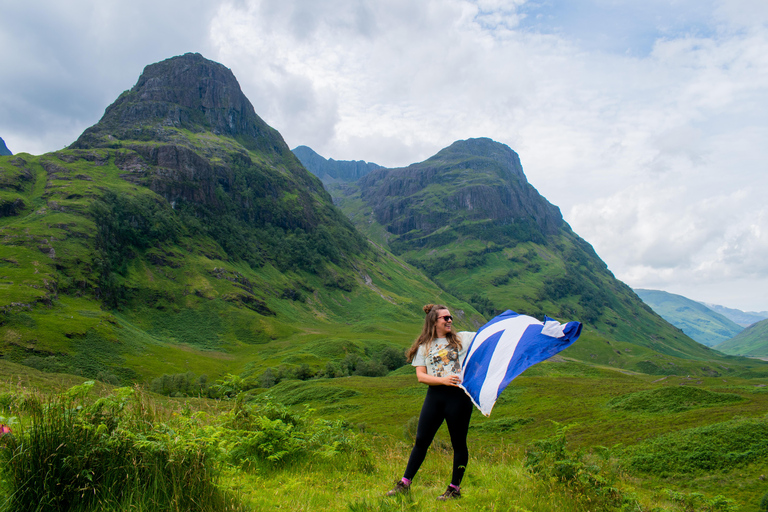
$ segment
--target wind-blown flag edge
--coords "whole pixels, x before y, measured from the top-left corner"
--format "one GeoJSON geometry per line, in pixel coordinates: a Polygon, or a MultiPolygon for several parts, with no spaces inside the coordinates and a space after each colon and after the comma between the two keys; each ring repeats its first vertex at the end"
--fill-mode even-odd
{"type": "Polygon", "coordinates": [[[479,329],[469,346],[462,367],[462,388],[482,414],[489,416],[499,395],[510,382],[528,368],[553,356],[575,342],[580,335],[582,326],[581,322],[568,322],[564,325],[546,316],[544,322],[533,317],[506,310],[479,329]],[[505,326],[499,330],[499,322],[505,322],[505,326]]]}

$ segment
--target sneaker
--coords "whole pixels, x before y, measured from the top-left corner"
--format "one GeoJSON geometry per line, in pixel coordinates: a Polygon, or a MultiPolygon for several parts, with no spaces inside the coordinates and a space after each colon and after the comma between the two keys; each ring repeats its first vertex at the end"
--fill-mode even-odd
{"type": "Polygon", "coordinates": [[[396,483],[395,487],[386,493],[386,496],[394,496],[401,493],[409,492],[411,486],[406,484],[401,480],[396,483]]]}
{"type": "Polygon", "coordinates": [[[453,499],[460,498],[461,496],[460,489],[449,485],[446,491],[441,495],[437,497],[438,500],[445,501],[453,499]]]}

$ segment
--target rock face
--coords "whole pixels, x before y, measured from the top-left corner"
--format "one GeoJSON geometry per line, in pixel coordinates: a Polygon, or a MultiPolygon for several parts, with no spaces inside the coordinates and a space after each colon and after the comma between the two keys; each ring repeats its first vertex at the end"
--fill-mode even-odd
{"type": "Polygon", "coordinates": [[[190,53],[146,66],[136,85],[121,95],[106,111],[99,123],[85,131],[71,148],[110,147],[115,139],[150,140],[167,140],[168,133],[163,133],[162,127],[171,127],[189,130],[196,133],[208,131],[214,134],[232,137],[248,149],[284,154],[288,149],[279,133],[270,127],[256,114],[252,105],[243,93],[233,73],[223,65],[206,59],[200,54],[190,53]]]}
{"type": "Polygon", "coordinates": [[[159,195],[184,218],[197,223],[235,259],[249,259],[254,265],[270,261],[285,269],[293,264],[285,247],[286,240],[295,240],[304,259],[303,267],[318,271],[326,261],[341,262],[338,251],[325,251],[327,238],[341,243],[349,256],[365,248],[364,241],[344,216],[335,209],[321,182],[304,168],[285,143],[281,135],[258,116],[229,69],[198,54],[189,53],[146,66],[135,86],[120,95],[97,124],[87,129],[68,150],[83,153],[106,148],[124,180],[149,188],[159,195]]]}
{"type": "Polygon", "coordinates": [[[306,168],[325,183],[340,182],[353,182],[375,170],[383,168],[377,164],[363,161],[339,161],[332,159],[326,159],[307,146],[298,146],[292,150],[306,168]]]}
{"type": "Polygon", "coordinates": [[[8,149],[3,139],[1,137],[0,140],[0,156],[11,156],[12,152],[8,149]]]}
{"type": "Polygon", "coordinates": [[[413,239],[427,237],[441,228],[466,221],[483,223],[484,227],[519,223],[534,224],[543,235],[555,234],[564,223],[558,208],[547,201],[527,181],[522,169],[518,155],[507,146],[483,137],[456,142],[424,162],[398,169],[380,169],[372,172],[359,181],[361,197],[365,203],[371,205],[377,221],[391,233],[413,239]]]}

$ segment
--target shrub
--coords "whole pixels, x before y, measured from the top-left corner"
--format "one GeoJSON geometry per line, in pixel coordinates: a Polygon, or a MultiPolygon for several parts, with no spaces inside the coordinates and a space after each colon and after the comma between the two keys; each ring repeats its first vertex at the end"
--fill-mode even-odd
{"type": "Polygon", "coordinates": [[[195,396],[208,396],[208,389],[207,376],[203,375],[199,377],[192,372],[175,374],[165,374],[160,377],[153,379],[150,385],[150,391],[168,396],[182,396],[186,397],[195,396]]]}
{"type": "Polygon", "coordinates": [[[545,479],[560,483],[576,500],[589,505],[589,510],[640,510],[640,506],[635,498],[616,487],[617,475],[608,467],[604,467],[594,461],[582,450],[575,452],[567,451],[565,435],[570,427],[559,427],[554,436],[531,443],[526,449],[525,467],[533,474],[545,479]]]}
{"type": "Polygon", "coordinates": [[[697,492],[687,494],[674,491],[667,489],[666,493],[669,499],[680,507],[685,512],[694,512],[698,511],[705,512],[736,512],[739,508],[730,500],[718,495],[712,498],[708,498],[704,495],[697,492]]]}
{"type": "Polygon", "coordinates": [[[239,399],[233,411],[225,416],[223,428],[220,432],[220,444],[229,461],[248,470],[260,468],[274,469],[278,464],[329,460],[344,456],[355,459],[363,470],[368,471],[373,469],[367,448],[358,433],[344,420],[329,421],[311,418],[309,410],[302,414],[291,411],[281,404],[267,399],[246,403],[239,399]]]}

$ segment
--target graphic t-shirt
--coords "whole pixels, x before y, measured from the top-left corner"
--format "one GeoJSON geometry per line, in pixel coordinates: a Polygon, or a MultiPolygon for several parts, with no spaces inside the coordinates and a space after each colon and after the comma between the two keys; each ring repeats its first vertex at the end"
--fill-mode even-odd
{"type": "Polygon", "coordinates": [[[432,341],[429,345],[429,352],[426,351],[426,346],[422,345],[417,352],[412,362],[412,366],[425,366],[428,374],[437,377],[441,377],[461,374],[461,368],[469,346],[473,338],[476,333],[464,331],[457,333],[462,345],[461,350],[457,352],[455,348],[449,346],[446,338],[438,338],[432,341]]]}

